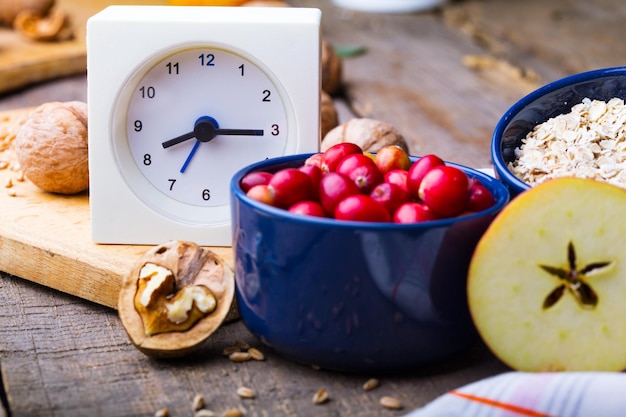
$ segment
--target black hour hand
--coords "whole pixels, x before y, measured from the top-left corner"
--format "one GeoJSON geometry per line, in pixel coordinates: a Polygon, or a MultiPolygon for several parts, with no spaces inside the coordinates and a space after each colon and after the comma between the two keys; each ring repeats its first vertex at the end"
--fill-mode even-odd
{"type": "Polygon", "coordinates": [[[211,118],[200,118],[196,123],[193,131],[163,142],[162,143],[163,148],[168,148],[188,140],[194,138],[201,142],[209,142],[217,136],[219,135],[242,136],[263,136],[265,132],[261,129],[219,129],[211,118]]]}

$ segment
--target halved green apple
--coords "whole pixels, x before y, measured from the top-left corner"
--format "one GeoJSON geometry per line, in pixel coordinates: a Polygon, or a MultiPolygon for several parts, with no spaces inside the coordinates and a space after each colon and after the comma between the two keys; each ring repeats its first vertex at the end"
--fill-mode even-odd
{"type": "Polygon", "coordinates": [[[609,184],[587,179],[562,178],[548,181],[517,196],[494,220],[479,242],[472,258],[468,274],[468,302],[473,320],[481,337],[494,354],[511,367],[523,371],[620,371],[626,369],[626,190],[609,184]]]}

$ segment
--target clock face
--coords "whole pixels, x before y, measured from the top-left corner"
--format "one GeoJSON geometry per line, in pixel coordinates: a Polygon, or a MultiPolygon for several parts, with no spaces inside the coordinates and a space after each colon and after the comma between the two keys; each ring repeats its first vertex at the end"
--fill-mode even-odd
{"type": "MultiPolygon", "coordinates": [[[[127,100],[126,113],[119,118],[124,125],[120,141],[124,142],[118,148],[121,154],[132,156],[135,167],[148,182],[165,197],[188,205],[202,207],[227,205],[229,200],[229,184],[231,176],[241,167],[260,160],[284,154],[289,127],[283,95],[278,84],[261,65],[231,50],[210,46],[193,46],[179,49],[145,65],[144,71],[138,71],[136,78],[130,80],[122,99],[127,100]]],[[[126,179],[138,194],[145,190],[144,181],[135,178],[131,169],[126,179]]]]}

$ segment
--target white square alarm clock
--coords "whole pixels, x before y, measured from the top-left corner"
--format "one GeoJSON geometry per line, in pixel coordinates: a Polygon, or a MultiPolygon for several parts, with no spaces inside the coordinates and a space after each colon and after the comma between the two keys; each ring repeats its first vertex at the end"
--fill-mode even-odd
{"type": "Polygon", "coordinates": [[[318,9],[188,6],[110,6],[89,19],[87,25],[90,191],[92,238],[97,243],[126,244],[157,244],[172,239],[192,241],[200,245],[230,246],[232,241],[230,219],[230,179],[237,170],[257,161],[289,154],[318,152],[320,137],[320,31],[321,13],[318,9]]]}

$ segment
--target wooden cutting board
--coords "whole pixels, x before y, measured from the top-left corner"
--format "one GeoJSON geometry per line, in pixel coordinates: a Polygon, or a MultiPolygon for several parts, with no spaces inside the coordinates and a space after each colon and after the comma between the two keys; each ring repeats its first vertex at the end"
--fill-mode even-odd
{"type": "Polygon", "coordinates": [[[167,0],[120,0],[116,1],[106,0],[56,0],[55,4],[69,14],[75,35],[72,40],[61,42],[37,42],[29,41],[8,27],[0,27],[0,93],[17,89],[35,83],[59,77],[83,73],[86,71],[86,59],[85,26],[89,17],[111,4],[162,5],[167,4],[167,0]]]}
{"type": "MultiPolygon", "coordinates": [[[[40,190],[27,180],[21,180],[19,172],[7,167],[0,170],[0,270],[8,273],[112,308],[116,308],[122,277],[129,271],[136,260],[150,246],[112,245],[100,245],[92,242],[90,236],[90,218],[88,193],[71,196],[54,195],[40,190]]],[[[32,109],[22,109],[0,112],[0,165],[13,157],[9,144],[20,125],[25,120],[32,109]]],[[[210,248],[232,266],[233,262],[232,248],[228,247],[210,248]]]]}

